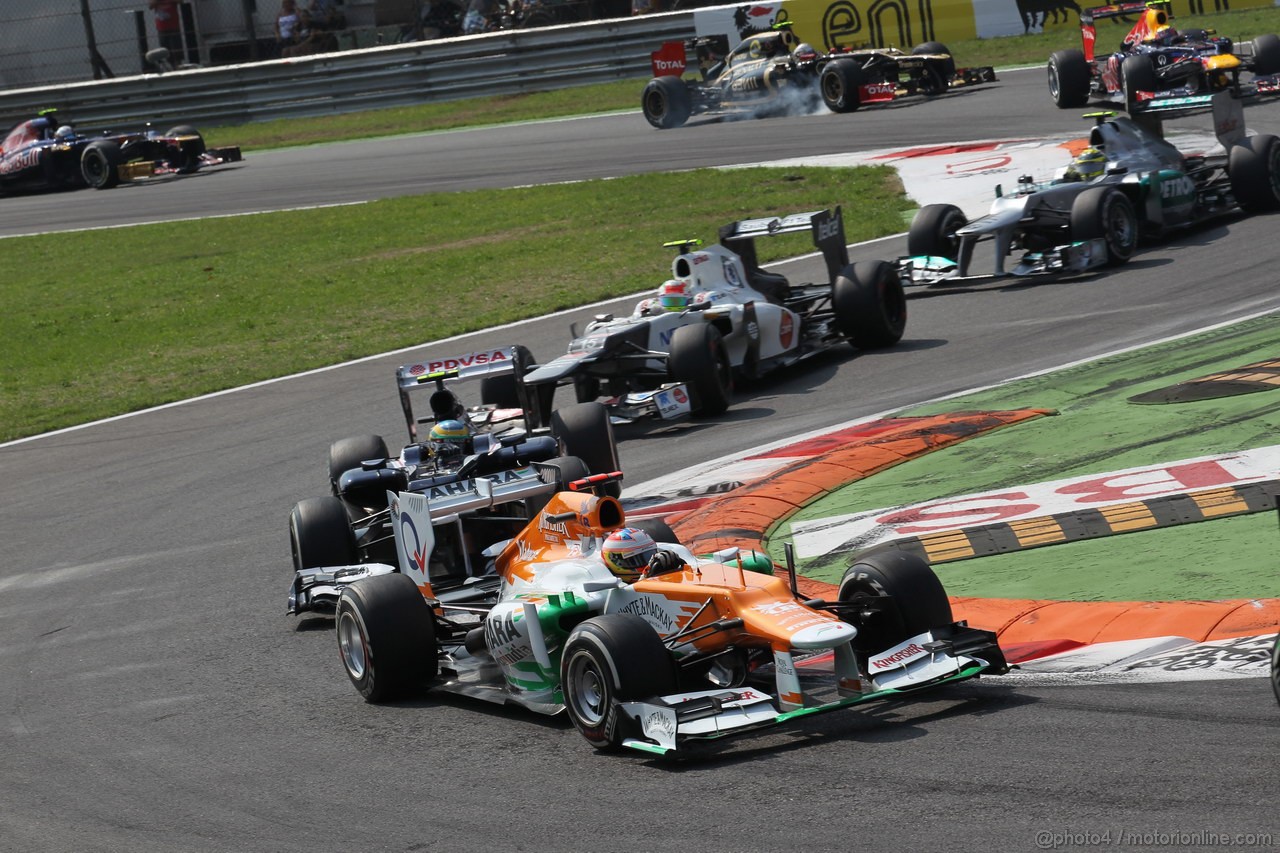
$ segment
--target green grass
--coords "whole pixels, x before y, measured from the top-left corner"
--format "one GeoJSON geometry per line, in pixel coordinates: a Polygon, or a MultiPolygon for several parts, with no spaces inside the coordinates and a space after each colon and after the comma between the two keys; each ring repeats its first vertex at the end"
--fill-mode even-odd
{"type": "MultiPolygon", "coordinates": [[[[902,211],[910,206],[892,169],[878,168],[762,170],[751,175],[752,194],[743,196],[741,173],[710,170],[594,181],[568,185],[418,196],[362,205],[5,240],[7,279],[0,297],[0,441],[11,439],[596,301],[656,287],[669,269],[671,251],[662,242],[696,235],[711,243],[719,226],[738,218],[857,203],[846,219],[850,242],[900,231],[902,211]]],[[[762,261],[813,250],[804,234],[761,240],[762,261]]]]}
{"type": "MultiPolygon", "coordinates": [[[[247,149],[262,149],[540,119],[639,109],[639,98],[646,79],[636,79],[529,94],[488,97],[306,119],[285,119],[238,126],[201,129],[211,145],[238,144],[247,149]]],[[[1057,49],[1081,46],[1079,28],[1074,24],[1042,34],[949,42],[948,46],[960,66],[987,65],[1011,67],[1046,63],[1050,54],[1057,49]]],[[[1174,19],[1179,28],[1206,27],[1240,40],[1280,30],[1280,8],[1272,7],[1174,19]]]]}

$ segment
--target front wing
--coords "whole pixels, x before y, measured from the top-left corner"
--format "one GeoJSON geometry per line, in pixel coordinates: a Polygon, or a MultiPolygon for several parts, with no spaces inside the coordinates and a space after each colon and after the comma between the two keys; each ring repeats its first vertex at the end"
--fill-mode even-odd
{"type": "Polygon", "coordinates": [[[992,633],[959,625],[922,633],[872,658],[872,665],[883,669],[866,677],[858,688],[844,687],[833,698],[823,698],[806,688],[806,702],[801,707],[787,708],[768,692],[754,687],[727,688],[668,695],[644,701],[619,703],[620,716],[632,726],[632,736],[621,741],[624,747],[656,755],[667,755],[693,745],[715,741],[878,700],[895,698],[986,674],[1002,674],[1009,669],[992,633]]]}

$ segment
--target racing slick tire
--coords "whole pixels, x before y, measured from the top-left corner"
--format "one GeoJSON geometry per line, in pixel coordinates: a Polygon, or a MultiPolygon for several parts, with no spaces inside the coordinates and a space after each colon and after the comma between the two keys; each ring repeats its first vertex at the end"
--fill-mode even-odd
{"type": "Polygon", "coordinates": [[[1090,66],[1082,51],[1077,49],[1055,51],[1048,61],[1048,84],[1051,97],[1057,107],[1061,109],[1076,108],[1087,105],[1090,93],[1090,66]]]}
{"type": "MultiPolygon", "coordinates": [[[[552,412],[550,432],[560,440],[565,456],[577,457],[584,463],[591,474],[605,474],[620,470],[614,433],[607,408],[599,402],[589,402],[576,404],[552,412]]],[[[614,482],[606,489],[606,493],[617,498],[621,490],[621,484],[614,482]]]]}
{"type": "Polygon", "coordinates": [[[1280,37],[1274,34],[1264,34],[1253,39],[1253,74],[1260,76],[1270,75],[1280,72],[1280,37]]]}
{"type": "Polygon", "coordinates": [[[918,210],[908,231],[907,251],[910,256],[935,256],[954,261],[958,260],[960,241],[955,232],[968,223],[965,215],[957,206],[949,204],[928,204],[918,210]]]}
{"type": "Polygon", "coordinates": [[[585,478],[592,473],[585,462],[576,456],[559,456],[548,460],[540,465],[538,472],[539,479],[546,483],[555,485],[558,491],[567,490],[570,483],[585,478]]]}
{"type": "Polygon", "coordinates": [[[379,703],[415,694],[425,688],[439,673],[439,663],[433,613],[412,578],[399,572],[362,579],[345,588],[340,595],[335,615],[339,654],[349,678],[360,694],[370,703],[379,703]]]}
{"type": "Polygon", "coordinates": [[[1248,212],[1270,211],[1280,208],[1280,139],[1270,134],[1257,134],[1245,138],[1230,148],[1228,160],[1228,176],[1237,202],[1242,209],[1248,212]]]}
{"type": "Polygon", "coordinates": [[[645,87],[642,94],[642,110],[647,121],[654,127],[660,129],[669,129],[681,126],[691,117],[693,106],[692,97],[687,86],[680,78],[672,76],[654,77],[645,87]]]}
{"type": "Polygon", "coordinates": [[[1131,202],[1123,192],[1113,187],[1101,186],[1087,189],[1075,197],[1070,212],[1070,235],[1072,240],[1082,241],[1103,237],[1107,247],[1107,266],[1116,267],[1125,264],[1132,258],[1138,241],[1139,230],[1137,217],[1131,202]]]}
{"type": "Polygon", "coordinates": [[[666,521],[660,518],[644,518],[626,522],[626,526],[644,530],[655,542],[669,544],[681,544],[678,538],[666,521]]]}
{"type": "Polygon", "coordinates": [[[818,80],[819,90],[824,104],[834,113],[846,113],[856,111],[860,105],[860,91],[864,81],[861,69],[852,59],[837,59],[829,62],[823,67],[818,80]]]}
{"type": "Polygon", "coordinates": [[[695,323],[677,328],[671,338],[668,361],[668,370],[672,378],[687,385],[690,393],[692,414],[697,417],[709,417],[721,414],[728,409],[733,389],[732,371],[726,349],[719,331],[709,323],[695,323]]]}
{"type": "Polygon", "coordinates": [[[838,590],[838,601],[857,602],[865,599],[869,613],[863,617],[848,616],[848,621],[856,620],[857,634],[853,641],[854,650],[864,671],[867,657],[884,651],[927,630],[953,624],[954,620],[946,591],[927,561],[918,555],[894,549],[888,549],[859,558],[844,572],[838,590]]]}
{"type": "Polygon", "coordinates": [[[342,474],[350,470],[361,467],[361,463],[367,460],[384,460],[390,457],[385,440],[379,435],[370,434],[349,437],[335,441],[330,446],[327,463],[331,492],[335,496],[340,496],[339,487],[339,480],[342,474]]]}
{"type": "Polygon", "coordinates": [[[94,189],[109,189],[118,185],[120,181],[118,167],[123,160],[119,144],[113,140],[97,140],[89,144],[82,152],[80,165],[82,176],[88,186],[94,189]]]}
{"type": "Polygon", "coordinates": [[[165,133],[166,137],[193,136],[196,138],[181,144],[179,157],[172,162],[174,166],[180,174],[188,174],[197,171],[201,164],[201,156],[206,152],[206,145],[202,136],[195,127],[188,125],[180,125],[172,128],[165,133]]]}
{"type": "Polygon", "coordinates": [[[904,333],[907,317],[907,304],[903,287],[894,264],[880,260],[850,264],[838,276],[833,286],[832,303],[837,326],[856,348],[864,350],[890,346],[897,343],[904,333]]]}
{"type": "Polygon", "coordinates": [[[641,617],[633,614],[615,613],[594,617],[576,625],[567,638],[561,663],[561,684],[566,710],[575,727],[592,746],[603,751],[616,751],[628,733],[628,721],[619,714],[618,703],[673,693],[677,688],[677,675],[674,660],[653,628],[641,617]]]}
{"type": "Polygon", "coordinates": [[[1121,67],[1121,81],[1124,93],[1126,110],[1131,116],[1137,103],[1136,96],[1139,91],[1155,92],[1160,89],[1160,83],[1151,54],[1136,54],[1124,58],[1121,67]]]}
{"type": "Polygon", "coordinates": [[[944,92],[956,73],[956,66],[955,61],[948,47],[943,43],[934,41],[917,44],[911,51],[912,55],[945,54],[948,58],[937,63],[936,68],[942,78],[944,92]]]}
{"type": "Polygon", "coordinates": [[[336,497],[326,496],[305,499],[296,504],[290,513],[289,528],[293,564],[296,571],[326,566],[344,566],[360,563],[359,553],[345,504],[336,497]]]}

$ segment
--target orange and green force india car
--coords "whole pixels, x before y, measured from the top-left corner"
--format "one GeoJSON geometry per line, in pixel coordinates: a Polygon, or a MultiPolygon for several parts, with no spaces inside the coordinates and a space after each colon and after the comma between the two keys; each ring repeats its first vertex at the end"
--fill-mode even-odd
{"type": "Polygon", "coordinates": [[[430,687],[550,714],[565,712],[589,743],[602,750],[628,748],[652,754],[681,753],[716,740],[822,713],[1009,669],[992,633],[954,622],[946,593],[927,563],[913,555],[890,550],[855,561],[845,573],[835,601],[806,600],[774,574],[771,562],[763,554],[729,549],[706,559],[689,552],[660,520],[638,521],[659,544],[647,570],[631,584],[609,572],[598,553],[603,537],[626,523],[622,506],[604,488],[612,477],[591,477],[549,495],[540,512],[512,537],[485,550],[491,559],[487,572],[446,590],[436,589],[430,571],[433,531],[454,523],[460,513],[502,502],[504,485],[484,482],[474,493],[433,501],[418,493],[391,497],[400,566],[350,583],[342,590],[336,613],[340,654],[351,682],[370,703],[398,699],[430,687]]]}

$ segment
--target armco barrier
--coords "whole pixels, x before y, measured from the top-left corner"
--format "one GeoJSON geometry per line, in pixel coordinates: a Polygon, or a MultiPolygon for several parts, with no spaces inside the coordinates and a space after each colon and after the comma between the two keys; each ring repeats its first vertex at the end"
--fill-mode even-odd
{"type": "Polygon", "coordinates": [[[677,13],[469,36],[290,59],[0,92],[0,128],[6,128],[47,108],[55,108],[84,128],[125,127],[152,121],[158,127],[180,122],[204,125],[240,124],[262,119],[307,117],[495,94],[507,94],[644,77],[650,73],[650,53],[665,40],[687,38],[693,35],[693,12],[677,13]]]}

